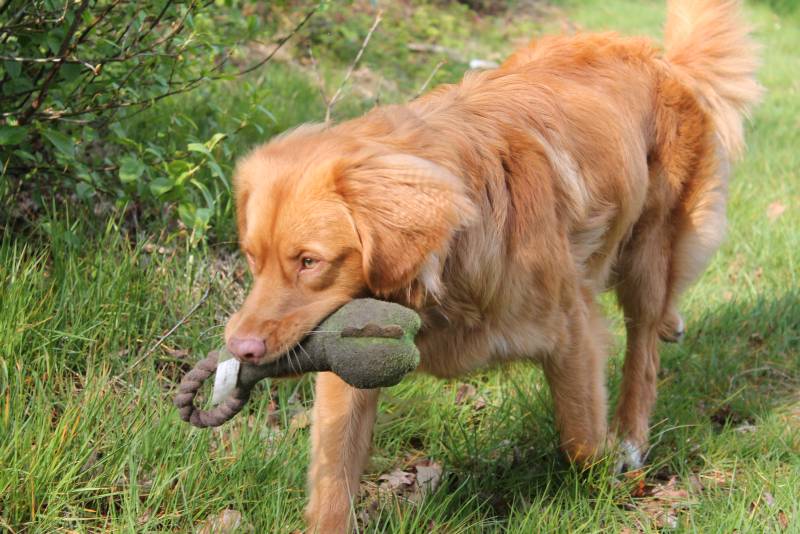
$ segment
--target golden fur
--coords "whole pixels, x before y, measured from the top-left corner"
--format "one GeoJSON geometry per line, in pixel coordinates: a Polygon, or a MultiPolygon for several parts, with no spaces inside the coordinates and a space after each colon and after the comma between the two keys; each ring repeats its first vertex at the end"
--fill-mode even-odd
{"type": "MultiPolygon", "coordinates": [[[[460,84],[442,86],[409,104],[377,108],[360,118],[334,126],[303,126],[258,148],[240,162],[235,179],[239,234],[254,276],[253,290],[226,327],[226,338],[263,341],[265,354],[240,354],[244,358],[265,362],[296,343],[327,314],[353,297],[373,295],[415,308],[423,318],[420,370],[447,378],[514,358],[541,363],[551,390],[563,449],[572,460],[585,461],[602,452],[608,441],[604,369],[606,332],[595,295],[613,286],[626,318],[628,339],[621,391],[612,434],[625,445],[630,462],[636,462],[646,448],[649,415],[655,399],[659,337],[675,340],[683,333],[676,298],[701,272],[724,235],[727,166],[743,147],[742,117],[758,99],[755,49],[739,19],[739,2],[731,0],[674,0],[669,3],[665,53],[645,38],[625,38],[612,33],[546,37],[513,54],[499,69],[468,73],[460,84]]],[[[335,376],[324,372],[317,378],[307,516],[312,531],[337,532],[348,529],[351,500],[368,453],[379,392],[352,389],[335,376]]]]}

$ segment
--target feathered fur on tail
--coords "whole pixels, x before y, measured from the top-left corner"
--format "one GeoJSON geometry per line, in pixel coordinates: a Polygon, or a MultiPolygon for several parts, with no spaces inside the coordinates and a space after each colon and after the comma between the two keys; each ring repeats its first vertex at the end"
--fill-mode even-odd
{"type": "Polygon", "coordinates": [[[669,0],[665,33],[665,57],[670,64],[687,78],[686,82],[696,91],[713,120],[723,147],[732,158],[740,155],[744,147],[743,120],[761,97],[762,89],[755,77],[758,64],[758,47],[749,36],[749,27],[742,21],[741,4],[740,0],[669,0]]]}

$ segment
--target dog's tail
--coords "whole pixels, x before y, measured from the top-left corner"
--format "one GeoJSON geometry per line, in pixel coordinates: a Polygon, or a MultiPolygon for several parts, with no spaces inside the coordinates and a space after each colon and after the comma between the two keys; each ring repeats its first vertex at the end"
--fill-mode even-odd
{"type": "Polygon", "coordinates": [[[743,129],[743,120],[760,98],[762,90],[754,75],[758,66],[758,46],[750,39],[749,28],[741,19],[741,2],[737,0],[669,0],[667,20],[665,30],[665,57],[672,66],[686,77],[686,81],[700,97],[703,105],[712,117],[723,148],[733,157],[740,155],[744,146],[743,129]]]}

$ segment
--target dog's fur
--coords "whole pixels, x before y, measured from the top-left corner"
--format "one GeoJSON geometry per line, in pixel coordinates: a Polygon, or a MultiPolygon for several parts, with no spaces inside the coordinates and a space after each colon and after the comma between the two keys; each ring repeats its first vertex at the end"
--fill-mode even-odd
{"type": "MultiPolygon", "coordinates": [[[[254,276],[253,290],[226,327],[226,337],[263,341],[267,352],[256,361],[271,360],[293,345],[335,308],[358,296],[373,295],[415,308],[423,317],[420,370],[446,378],[510,359],[529,359],[541,364],[551,390],[563,449],[570,459],[584,463],[600,454],[608,443],[604,378],[606,329],[596,303],[596,294],[613,286],[626,317],[627,349],[613,435],[623,443],[629,465],[640,461],[647,442],[649,415],[656,396],[659,337],[676,341],[684,331],[675,303],[679,295],[702,271],[723,237],[728,164],[743,150],[742,119],[761,94],[755,78],[756,51],[739,19],[739,2],[732,0],[674,0],[670,2],[664,53],[645,38],[624,38],[612,33],[546,37],[515,53],[499,69],[468,73],[460,84],[442,86],[410,104],[376,108],[363,117],[334,126],[303,126],[257,149],[240,162],[235,179],[239,234],[254,276]]],[[[317,376],[307,517],[312,530],[336,532],[348,529],[350,506],[370,445],[378,392],[353,389],[330,373],[317,376]]]]}

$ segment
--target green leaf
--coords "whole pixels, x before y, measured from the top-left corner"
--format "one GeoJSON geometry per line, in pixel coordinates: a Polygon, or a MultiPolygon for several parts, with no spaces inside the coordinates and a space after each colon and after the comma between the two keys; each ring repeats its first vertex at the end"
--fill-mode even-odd
{"type": "Polygon", "coordinates": [[[213,175],[219,178],[225,182],[225,176],[221,168],[217,162],[213,159],[208,159],[207,164],[211,170],[213,175]]]}
{"type": "Polygon", "coordinates": [[[19,77],[21,70],[21,62],[13,61],[5,61],[4,66],[6,71],[12,79],[19,77]]]}
{"type": "Polygon", "coordinates": [[[174,186],[173,181],[168,178],[164,177],[159,177],[150,182],[149,187],[151,192],[154,196],[159,197],[172,190],[174,186]]]}
{"type": "Polygon", "coordinates": [[[209,151],[214,149],[217,144],[228,135],[221,133],[215,133],[205,144],[205,145],[209,151]]]}
{"type": "Polygon", "coordinates": [[[124,183],[131,183],[137,181],[143,173],[145,169],[144,163],[135,155],[127,155],[122,158],[120,162],[119,175],[120,180],[124,183]]]}
{"type": "Polygon", "coordinates": [[[16,145],[21,143],[27,135],[27,128],[23,126],[10,126],[6,125],[4,126],[0,126],[0,145],[16,145]]]}
{"type": "Polygon", "coordinates": [[[188,151],[201,153],[206,155],[210,155],[209,149],[203,144],[199,143],[190,143],[186,146],[188,151]]]}
{"type": "Polygon", "coordinates": [[[55,147],[62,154],[71,158],[75,158],[75,142],[67,136],[57,131],[50,129],[42,130],[42,133],[55,147]]]}
{"type": "Polygon", "coordinates": [[[83,67],[80,65],[72,63],[69,63],[62,66],[59,72],[63,77],[66,81],[70,82],[76,79],[83,72],[83,67]]]}
{"type": "Polygon", "coordinates": [[[47,45],[54,56],[59,53],[65,30],[63,31],[54,30],[53,32],[47,34],[45,38],[47,45]]]}
{"type": "Polygon", "coordinates": [[[127,134],[123,127],[119,122],[115,122],[110,125],[109,128],[116,136],[122,139],[127,137],[127,134]]]}
{"type": "Polygon", "coordinates": [[[78,182],[75,189],[77,195],[80,199],[84,200],[88,200],[95,192],[95,188],[91,184],[84,182],[78,182]]]}
{"type": "Polygon", "coordinates": [[[37,162],[37,158],[30,152],[18,148],[12,152],[16,156],[22,159],[24,159],[30,162],[35,163],[37,162]]]}
{"type": "Polygon", "coordinates": [[[195,228],[205,228],[210,221],[213,211],[211,208],[198,208],[195,213],[195,228]]]}
{"type": "Polygon", "coordinates": [[[186,203],[181,203],[178,207],[178,213],[181,220],[187,227],[192,228],[194,227],[194,216],[196,209],[194,205],[186,203]]]}

